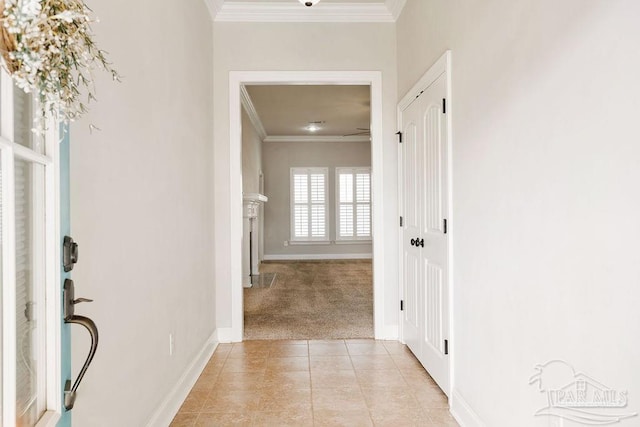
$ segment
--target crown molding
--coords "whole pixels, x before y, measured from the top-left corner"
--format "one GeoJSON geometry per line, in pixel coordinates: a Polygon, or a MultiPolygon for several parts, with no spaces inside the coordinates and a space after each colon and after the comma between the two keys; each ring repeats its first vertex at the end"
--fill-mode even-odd
{"type": "Polygon", "coordinates": [[[204,0],[205,3],[208,9],[211,16],[212,21],[214,21],[217,15],[220,11],[221,10],[224,3],[224,0],[204,0]]]}
{"type": "Polygon", "coordinates": [[[392,15],[394,19],[394,21],[398,19],[406,3],[406,0],[385,0],[385,4],[388,10],[392,15]]]}
{"type": "Polygon", "coordinates": [[[278,136],[267,136],[263,142],[296,142],[294,143],[306,142],[371,142],[370,136],[364,135],[347,136],[333,135],[324,136],[320,135],[282,135],[278,136]]]}
{"type": "Polygon", "coordinates": [[[246,89],[246,85],[241,85],[240,88],[241,99],[241,103],[248,115],[250,120],[257,132],[259,136],[261,141],[264,141],[267,136],[266,132],[257,112],[246,89]]]}
{"type": "Polygon", "coordinates": [[[406,0],[386,0],[386,3],[331,3],[321,2],[311,8],[305,7],[297,2],[288,2],[278,1],[268,2],[246,1],[229,3],[221,0],[205,0],[208,4],[213,2],[215,6],[222,2],[220,9],[215,8],[214,21],[219,22],[342,22],[346,23],[353,22],[395,22],[406,0]]]}

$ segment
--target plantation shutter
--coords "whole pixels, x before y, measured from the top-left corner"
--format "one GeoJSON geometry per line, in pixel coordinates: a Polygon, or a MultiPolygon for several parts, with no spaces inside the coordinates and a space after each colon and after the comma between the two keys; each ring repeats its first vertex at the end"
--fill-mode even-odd
{"type": "MultiPolygon", "coordinates": [[[[44,331],[43,319],[38,323],[38,304],[43,305],[42,295],[36,295],[35,290],[38,285],[35,280],[43,280],[35,272],[35,263],[39,262],[40,253],[36,249],[36,235],[43,225],[35,222],[34,212],[36,206],[44,203],[43,194],[35,189],[44,183],[36,181],[42,176],[43,167],[17,157],[14,162],[15,186],[15,238],[16,272],[16,337],[17,341],[16,382],[16,408],[18,416],[24,420],[37,420],[43,411],[39,407],[39,394],[38,380],[43,378],[44,372],[38,372],[39,335],[44,331]]],[[[33,126],[33,111],[32,96],[19,89],[14,89],[13,95],[14,133],[14,142],[36,150],[41,147],[35,147],[38,141],[31,130],[33,126]]]]}
{"type": "Polygon", "coordinates": [[[292,201],[291,211],[292,233],[291,240],[305,241],[306,240],[327,240],[327,177],[328,173],[326,168],[291,168],[291,197],[292,201]]]}
{"type": "Polygon", "coordinates": [[[337,240],[371,240],[371,198],[370,189],[371,177],[370,168],[336,168],[338,188],[338,204],[337,211],[338,231],[337,240]]]}
{"type": "Polygon", "coordinates": [[[32,312],[33,298],[31,294],[31,285],[30,246],[31,242],[29,220],[29,164],[23,161],[15,160],[15,209],[16,279],[16,330],[18,355],[25,355],[18,359],[16,374],[17,409],[19,415],[30,406],[31,394],[33,387],[30,370],[34,363],[30,358],[31,324],[30,319],[32,312]]]}

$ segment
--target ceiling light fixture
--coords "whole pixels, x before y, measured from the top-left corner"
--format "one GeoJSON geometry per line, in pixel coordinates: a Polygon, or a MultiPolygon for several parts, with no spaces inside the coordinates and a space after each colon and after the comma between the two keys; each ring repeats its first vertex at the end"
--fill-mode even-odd
{"type": "Polygon", "coordinates": [[[321,125],[325,122],[323,121],[311,121],[313,122],[309,122],[307,126],[304,128],[308,131],[313,133],[318,131],[321,130],[321,125]]]}
{"type": "Polygon", "coordinates": [[[321,0],[299,0],[299,2],[308,7],[310,7],[318,3],[321,0]]]}

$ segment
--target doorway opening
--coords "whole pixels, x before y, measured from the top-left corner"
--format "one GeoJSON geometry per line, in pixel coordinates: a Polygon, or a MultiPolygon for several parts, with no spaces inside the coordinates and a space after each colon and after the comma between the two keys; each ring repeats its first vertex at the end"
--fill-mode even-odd
{"type": "Polygon", "coordinates": [[[243,254],[244,339],[316,339],[373,338],[373,291],[372,274],[370,85],[244,85],[242,89],[243,254]]]}
{"type": "MultiPolygon", "coordinates": [[[[373,264],[371,273],[373,285],[373,336],[379,338],[383,336],[384,306],[383,302],[384,286],[383,280],[384,240],[382,200],[376,199],[376,194],[382,194],[382,96],[381,73],[365,71],[359,72],[230,72],[230,111],[230,194],[239,196],[243,193],[242,172],[242,101],[243,88],[255,86],[290,85],[307,86],[368,86],[370,94],[370,136],[371,164],[370,183],[371,199],[370,206],[371,248],[372,258],[381,261],[373,264]]],[[[232,322],[229,332],[228,340],[237,342],[242,341],[244,336],[244,327],[243,278],[246,274],[242,267],[243,210],[244,206],[242,197],[232,196],[230,230],[232,236],[230,247],[231,306],[232,322]]],[[[309,180],[316,179],[308,175],[309,180]]]]}

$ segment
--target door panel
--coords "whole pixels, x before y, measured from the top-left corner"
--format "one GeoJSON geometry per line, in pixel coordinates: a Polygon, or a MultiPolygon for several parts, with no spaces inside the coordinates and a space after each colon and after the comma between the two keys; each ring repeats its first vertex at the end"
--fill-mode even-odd
{"type": "Polygon", "coordinates": [[[431,375],[446,393],[449,386],[449,370],[448,359],[444,353],[444,334],[447,327],[446,320],[448,316],[446,300],[448,277],[448,240],[444,230],[444,214],[447,210],[447,200],[446,149],[446,118],[442,110],[442,99],[446,97],[446,77],[442,74],[424,93],[424,144],[424,179],[427,184],[424,196],[425,203],[424,207],[425,217],[422,233],[425,243],[422,253],[425,266],[425,308],[424,329],[429,332],[425,337],[422,348],[422,358],[431,375]]]}
{"type": "Polygon", "coordinates": [[[403,129],[404,140],[403,145],[402,168],[403,172],[402,181],[404,190],[403,205],[404,220],[403,237],[403,278],[405,276],[403,294],[405,295],[404,302],[405,307],[402,318],[404,342],[413,350],[419,347],[421,341],[419,332],[420,324],[420,302],[419,285],[421,280],[420,276],[419,251],[409,242],[419,234],[421,221],[419,199],[421,184],[419,177],[419,164],[420,156],[418,142],[418,132],[419,114],[417,109],[410,109],[405,115],[405,125],[403,129]]]}
{"type": "MultiPolygon", "coordinates": [[[[439,105],[430,104],[423,118],[424,126],[424,140],[423,180],[425,187],[423,202],[424,222],[424,227],[423,232],[428,232],[431,230],[443,231],[442,226],[443,222],[442,207],[442,175],[441,160],[442,150],[441,145],[442,141],[440,137],[441,133],[441,127],[442,111],[439,105]]],[[[429,96],[428,92],[425,96],[429,96]]]]}
{"type": "Polygon", "coordinates": [[[447,150],[446,116],[442,110],[443,100],[446,96],[446,74],[442,74],[402,112],[403,130],[407,136],[403,149],[402,175],[403,195],[403,213],[406,217],[406,224],[403,230],[404,291],[405,305],[415,311],[403,314],[403,338],[405,342],[445,393],[449,393],[449,360],[445,352],[444,340],[448,338],[448,236],[445,232],[444,221],[448,214],[447,150]],[[418,326],[414,327],[409,321],[414,319],[417,313],[418,326]],[[415,334],[420,338],[416,343],[415,334]],[[415,244],[416,238],[420,244],[415,244]]]}
{"type": "Polygon", "coordinates": [[[424,339],[424,343],[430,347],[435,351],[443,354],[442,314],[442,284],[443,271],[441,267],[436,265],[425,262],[425,293],[424,306],[425,310],[424,339]]]}

